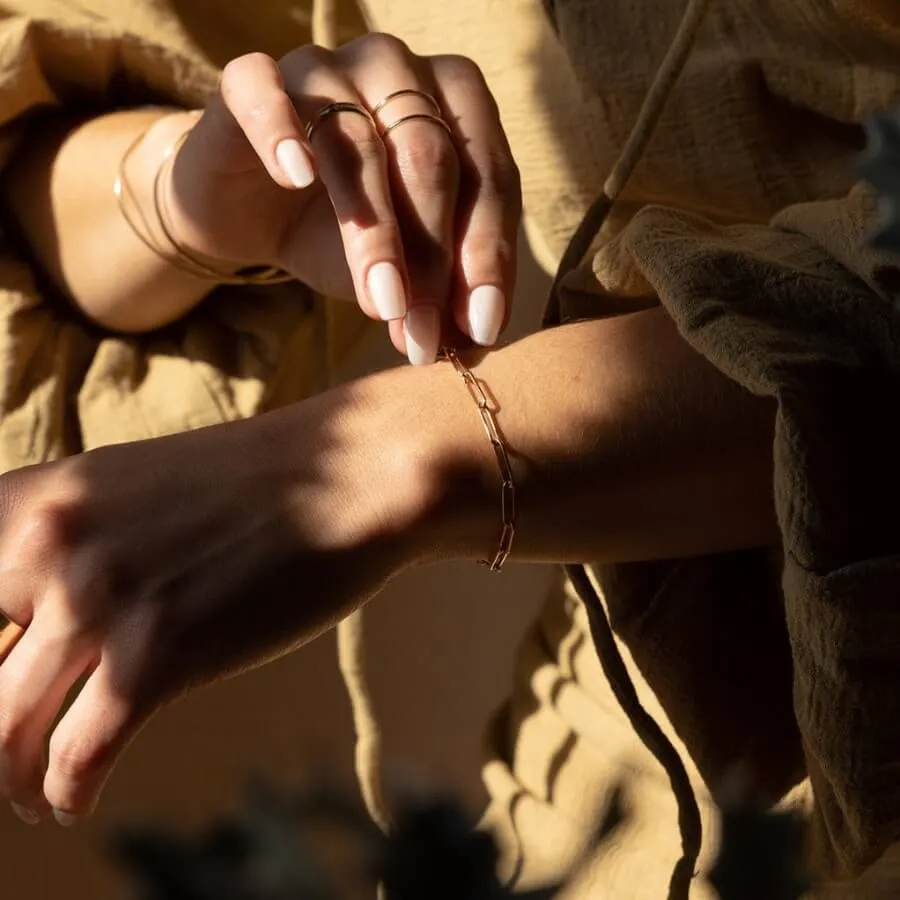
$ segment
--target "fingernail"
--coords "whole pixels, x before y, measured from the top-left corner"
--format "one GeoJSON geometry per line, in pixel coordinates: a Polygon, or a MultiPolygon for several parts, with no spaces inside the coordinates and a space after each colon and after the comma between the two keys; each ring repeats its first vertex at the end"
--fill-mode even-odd
{"type": "Polygon", "coordinates": [[[379,262],[370,268],[367,277],[367,287],[370,298],[380,318],[386,321],[402,318],[406,313],[407,308],[406,293],[402,277],[397,267],[392,262],[379,262]]]}
{"type": "Polygon", "coordinates": [[[315,173],[309,156],[298,140],[291,138],[282,140],[276,147],[275,152],[276,160],[284,173],[293,185],[298,188],[304,188],[310,185],[315,179],[315,173]]]}
{"type": "Polygon", "coordinates": [[[438,308],[433,305],[424,304],[410,309],[404,321],[407,355],[411,364],[419,366],[432,364],[436,360],[440,341],[440,313],[438,308]]]}
{"type": "Polygon", "coordinates": [[[36,813],[28,808],[15,803],[11,803],[11,808],[17,817],[27,824],[32,825],[37,825],[40,821],[40,816],[36,813]]]}
{"type": "Polygon", "coordinates": [[[54,810],[53,814],[56,821],[60,826],[68,828],[75,824],[79,818],[78,816],[59,810],[54,810]]]}
{"type": "Polygon", "coordinates": [[[505,299],[500,289],[492,285],[483,285],[474,289],[469,296],[468,311],[468,321],[470,337],[478,344],[484,346],[492,346],[498,338],[505,314],[505,299]]]}

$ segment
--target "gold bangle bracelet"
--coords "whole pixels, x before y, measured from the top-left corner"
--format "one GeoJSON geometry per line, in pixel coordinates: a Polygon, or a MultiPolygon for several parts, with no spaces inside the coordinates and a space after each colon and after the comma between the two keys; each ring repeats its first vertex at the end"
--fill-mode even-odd
{"type": "Polygon", "coordinates": [[[276,267],[262,267],[260,271],[232,273],[221,272],[189,252],[175,237],[168,224],[163,187],[163,176],[169,167],[173,165],[178,151],[189,135],[189,129],[180,135],[166,151],[154,178],[153,187],[153,196],[154,208],[159,225],[166,239],[182,261],[192,265],[209,278],[224,284],[253,285],[260,285],[282,283],[295,280],[293,276],[276,267]]]}
{"type": "Polygon", "coordinates": [[[173,268],[200,279],[208,280],[208,273],[200,271],[179,258],[168,253],[153,237],[153,230],[131,185],[127,173],[127,166],[133,154],[148,134],[149,128],[139,134],[132,142],[123,155],[113,186],[113,191],[121,214],[135,236],[152,252],[173,268]],[[141,226],[136,222],[129,211],[128,201],[134,206],[141,218],[141,226]]]}
{"type": "Polygon", "coordinates": [[[517,510],[517,498],[515,484],[507,447],[488,399],[479,381],[472,371],[462,362],[455,350],[445,349],[441,351],[442,358],[448,360],[462,379],[477,407],[486,434],[494,450],[501,476],[500,495],[502,525],[497,549],[492,558],[481,560],[480,563],[495,572],[499,572],[510,555],[516,530],[517,510]]]}
{"type": "Polygon", "coordinates": [[[172,267],[196,278],[222,284],[245,285],[263,285],[281,283],[294,280],[294,276],[274,267],[261,267],[260,271],[229,273],[218,270],[189,252],[175,237],[166,219],[163,186],[163,176],[167,167],[173,163],[175,155],[189,133],[190,128],[180,135],[166,151],[153,179],[152,193],[156,224],[169,246],[170,252],[154,238],[152,229],[131,186],[127,174],[127,164],[149,131],[148,127],[129,146],[123,155],[113,185],[113,191],[119,210],[130,229],[144,246],[172,267]],[[128,201],[138,210],[142,225],[138,224],[128,207],[128,201]]]}

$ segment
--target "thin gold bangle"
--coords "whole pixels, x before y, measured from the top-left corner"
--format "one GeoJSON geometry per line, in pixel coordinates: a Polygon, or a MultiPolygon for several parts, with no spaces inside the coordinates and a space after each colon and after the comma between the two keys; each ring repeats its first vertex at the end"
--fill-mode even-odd
{"type": "Polygon", "coordinates": [[[294,280],[294,276],[274,267],[264,267],[261,272],[229,273],[219,271],[190,253],[177,241],[165,218],[161,186],[165,169],[174,159],[174,155],[186,139],[190,129],[185,130],[167,149],[153,179],[153,195],[154,211],[158,226],[170,247],[172,254],[154,240],[150,226],[127,176],[127,166],[132,156],[149,132],[149,128],[143,131],[129,146],[123,155],[113,185],[113,192],[124,220],[136,237],[152,252],[172,267],[201,280],[213,281],[219,284],[250,285],[263,285],[281,283],[294,280]],[[138,211],[143,224],[143,229],[129,211],[126,199],[131,201],[138,211]]]}
{"type": "Polygon", "coordinates": [[[149,126],[135,138],[123,154],[113,186],[113,191],[121,214],[133,233],[147,248],[170,266],[197,278],[208,280],[208,273],[199,271],[176,256],[171,255],[152,238],[153,231],[127,176],[127,167],[132,155],[143,141],[149,131],[149,126]],[[143,225],[142,229],[129,212],[126,202],[127,197],[138,211],[143,225]]]}
{"type": "Polygon", "coordinates": [[[495,572],[499,572],[510,555],[516,530],[517,512],[517,499],[515,483],[506,443],[498,426],[495,415],[480,382],[474,374],[461,360],[455,350],[447,348],[441,351],[441,356],[451,363],[464,382],[473,400],[476,404],[486,434],[492,446],[499,466],[501,479],[500,492],[502,526],[497,549],[492,558],[481,560],[480,563],[495,572]]]}
{"type": "Polygon", "coordinates": [[[293,276],[276,267],[262,267],[261,271],[254,271],[243,273],[226,273],[218,270],[196,257],[181,244],[176,239],[167,222],[164,192],[162,188],[163,176],[168,168],[173,164],[178,151],[189,135],[189,130],[185,130],[165,151],[162,162],[155,175],[153,185],[153,199],[155,212],[161,229],[166,239],[181,259],[197,267],[199,271],[206,274],[210,278],[225,284],[253,285],[282,283],[295,280],[293,276]]]}
{"type": "Polygon", "coordinates": [[[167,257],[163,249],[154,243],[150,235],[152,231],[150,226],[127,177],[127,165],[136,149],[143,142],[148,130],[144,130],[133,140],[121,158],[119,168],[113,183],[113,192],[121,215],[137,238],[152,252],[172,265],[175,261],[167,257]],[[133,219],[126,204],[126,198],[132,202],[139,212],[143,225],[143,231],[133,219]]]}

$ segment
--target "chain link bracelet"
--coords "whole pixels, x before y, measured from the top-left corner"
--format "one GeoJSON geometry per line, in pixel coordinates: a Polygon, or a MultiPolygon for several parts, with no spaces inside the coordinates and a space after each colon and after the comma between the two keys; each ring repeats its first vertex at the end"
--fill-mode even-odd
{"type": "Polygon", "coordinates": [[[461,360],[454,349],[443,349],[440,356],[451,363],[464,382],[477,407],[486,434],[493,448],[500,471],[501,479],[501,508],[502,526],[497,549],[492,558],[481,560],[481,564],[496,572],[501,570],[511,551],[516,529],[517,501],[514,478],[506,444],[498,427],[494,413],[480,382],[471,370],[461,360]]]}

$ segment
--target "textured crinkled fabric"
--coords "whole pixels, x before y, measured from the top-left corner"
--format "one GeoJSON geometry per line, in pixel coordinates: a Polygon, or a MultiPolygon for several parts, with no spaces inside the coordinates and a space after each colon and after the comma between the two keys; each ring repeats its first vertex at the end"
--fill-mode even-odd
{"type": "MultiPolygon", "coordinates": [[[[0,238],[0,472],[102,445],[164,434],[247,416],[301,398],[326,385],[326,373],[366,328],[366,320],[347,305],[326,316],[324,300],[297,284],[264,289],[220,288],[188,318],[155,334],[135,338],[104,335],[84,322],[47,285],[16,238],[15,223],[6,218],[0,238]]],[[[13,154],[27,151],[30,126],[37,120],[83,109],[109,110],[154,103],[186,108],[199,107],[215,88],[220,68],[232,56],[262,48],[277,56],[310,39],[311,2],[231,2],[217,6],[214,19],[200,0],[0,0],[0,180],[13,154]]],[[[358,14],[345,15],[345,38],[363,29],[358,14]]]]}

